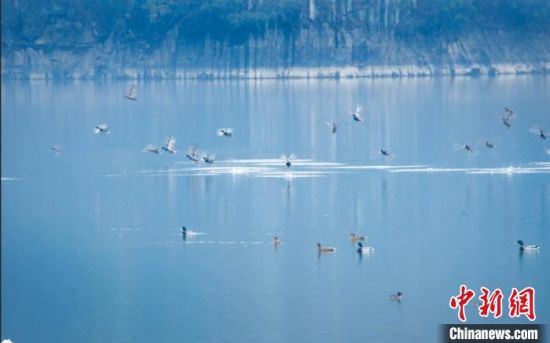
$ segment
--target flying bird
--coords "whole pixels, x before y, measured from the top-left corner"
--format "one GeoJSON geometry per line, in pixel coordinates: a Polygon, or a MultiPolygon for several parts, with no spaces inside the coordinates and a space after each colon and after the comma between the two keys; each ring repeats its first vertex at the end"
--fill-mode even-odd
{"type": "Polygon", "coordinates": [[[186,154],[186,157],[192,161],[198,163],[200,160],[200,156],[195,146],[191,146],[188,150],[186,154]]]}
{"type": "Polygon", "coordinates": [[[550,133],[544,131],[536,125],[534,125],[528,130],[532,133],[535,134],[541,138],[542,140],[546,140],[546,139],[550,133]]]}
{"type": "Polygon", "coordinates": [[[474,151],[474,145],[470,144],[459,144],[455,143],[454,149],[458,151],[459,150],[464,150],[468,152],[469,153],[473,153],[474,151]]]}
{"type": "Polygon", "coordinates": [[[380,153],[384,156],[389,157],[391,157],[391,153],[389,151],[382,149],[380,149],[380,153]]]}
{"type": "Polygon", "coordinates": [[[136,84],[131,84],[126,93],[124,96],[126,99],[134,101],[137,101],[137,87],[134,85],[136,84]]]}
{"type": "Polygon", "coordinates": [[[331,133],[334,134],[338,131],[337,130],[336,122],[330,122],[326,121],[325,124],[331,129],[331,133]]]}
{"type": "Polygon", "coordinates": [[[233,129],[231,128],[221,128],[217,130],[217,135],[221,137],[232,137],[233,135],[233,129]]]}
{"type": "Polygon", "coordinates": [[[160,150],[162,149],[153,145],[149,144],[143,150],[143,152],[148,152],[156,154],[160,154],[160,150]]]}
{"type": "Polygon", "coordinates": [[[354,121],[359,122],[363,122],[363,119],[360,114],[362,110],[362,108],[358,106],[355,111],[350,111],[350,113],[352,116],[354,121]]]}
{"type": "Polygon", "coordinates": [[[495,144],[490,142],[486,140],[485,142],[485,146],[488,148],[492,149],[496,147],[496,145],[495,144]]]}
{"type": "Polygon", "coordinates": [[[63,151],[63,147],[60,145],[56,144],[51,147],[50,146],[50,150],[52,150],[54,154],[54,156],[60,156],[63,151]]]}
{"type": "Polygon", "coordinates": [[[174,137],[168,137],[166,142],[164,146],[161,147],[161,149],[170,153],[173,154],[177,153],[177,151],[175,149],[175,145],[176,141],[174,137]]]}
{"type": "Polygon", "coordinates": [[[111,131],[108,127],[107,124],[101,123],[103,124],[99,124],[94,128],[94,132],[97,134],[107,134],[111,133],[111,131]]]}
{"type": "Polygon", "coordinates": [[[215,155],[213,155],[205,154],[203,157],[203,161],[208,164],[213,164],[215,160],[215,155]]]}
{"type": "Polygon", "coordinates": [[[502,121],[504,125],[508,128],[511,128],[512,124],[512,120],[515,118],[515,114],[514,111],[507,107],[505,107],[503,114],[502,121]]]}

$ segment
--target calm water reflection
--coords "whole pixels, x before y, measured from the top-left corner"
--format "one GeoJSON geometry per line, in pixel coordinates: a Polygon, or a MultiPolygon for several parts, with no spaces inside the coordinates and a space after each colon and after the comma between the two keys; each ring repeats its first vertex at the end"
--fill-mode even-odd
{"type": "MultiPolygon", "coordinates": [[[[2,334],[16,342],[39,341],[73,342],[79,340],[125,342],[220,341],[353,341],[359,338],[375,342],[438,341],[438,324],[456,322],[456,314],[447,304],[462,282],[475,289],[500,287],[507,295],[511,287],[535,286],[537,293],[537,322],[547,323],[550,316],[549,231],[550,145],[527,131],[534,124],[550,129],[549,80],[543,77],[501,77],[493,79],[451,79],[227,82],[140,82],[138,102],[124,100],[125,82],[99,83],[2,83],[2,334]],[[170,134],[176,137],[178,155],[141,153],[146,144],[160,145],[170,134]],[[184,157],[191,144],[218,157],[214,165],[194,164],[184,157]],[[368,245],[376,248],[374,254],[360,257],[349,238],[351,232],[368,235],[368,245]],[[510,130],[501,125],[501,111],[507,105],[519,113],[510,130]],[[519,255],[516,239],[543,246],[539,253],[519,255]],[[363,106],[364,124],[353,123],[348,111],[358,105],[363,106]],[[337,247],[335,254],[317,256],[316,242],[337,247]],[[114,132],[101,136],[92,134],[94,126],[105,121],[114,132]],[[205,234],[183,240],[179,229],[182,225],[205,234]],[[234,138],[216,137],[218,127],[234,127],[234,138]],[[297,155],[290,170],[277,158],[284,153],[297,155]],[[401,290],[405,295],[401,303],[390,302],[387,295],[401,290]],[[473,144],[475,153],[454,150],[456,145],[473,144]],[[333,136],[324,121],[337,121],[338,132],[333,136]],[[55,143],[65,147],[58,158],[49,149],[55,143]],[[275,234],[284,242],[275,250],[270,241],[275,234]],[[378,153],[382,147],[395,155],[389,160],[378,153]],[[485,139],[496,142],[497,148],[488,150],[483,144],[485,139]]],[[[473,306],[467,310],[470,322],[492,322],[478,317],[473,306]]],[[[501,318],[498,322],[526,322],[501,318]]]]}

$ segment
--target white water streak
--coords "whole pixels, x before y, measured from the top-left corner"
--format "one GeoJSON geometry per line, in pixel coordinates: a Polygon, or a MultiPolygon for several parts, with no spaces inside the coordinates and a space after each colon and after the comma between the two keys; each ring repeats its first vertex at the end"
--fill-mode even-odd
{"type": "MultiPolygon", "coordinates": [[[[222,175],[293,179],[298,178],[313,178],[342,173],[383,172],[398,173],[453,173],[502,175],[527,174],[543,174],[550,173],[550,162],[543,161],[530,163],[525,166],[506,166],[490,168],[484,167],[436,167],[424,165],[358,165],[330,162],[315,161],[307,159],[294,160],[291,167],[287,168],[284,160],[278,159],[232,159],[216,162],[216,165],[210,165],[176,162],[175,166],[167,169],[140,170],[129,173],[156,177],[173,176],[217,176],[222,175]]],[[[128,175],[125,173],[108,177],[128,175]]]]}

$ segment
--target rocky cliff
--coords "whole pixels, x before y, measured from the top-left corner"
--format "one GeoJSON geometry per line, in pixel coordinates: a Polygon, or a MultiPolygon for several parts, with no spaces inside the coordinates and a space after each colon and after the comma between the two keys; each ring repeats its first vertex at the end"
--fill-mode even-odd
{"type": "Polygon", "coordinates": [[[2,0],[2,43],[1,72],[3,78],[29,79],[164,78],[262,78],[285,77],[346,77],[541,73],[550,72],[550,2],[543,0],[360,0],[171,0],[88,0],[2,0]]]}

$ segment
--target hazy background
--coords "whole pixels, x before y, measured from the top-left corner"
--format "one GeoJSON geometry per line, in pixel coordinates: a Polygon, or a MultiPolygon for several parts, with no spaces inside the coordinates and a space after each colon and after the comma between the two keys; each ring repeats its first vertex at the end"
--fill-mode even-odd
{"type": "Polygon", "coordinates": [[[435,1],[421,0],[288,0],[280,1],[258,0],[220,0],[196,1],[151,0],[143,1],[2,0],[2,76],[21,79],[188,78],[245,78],[390,76],[425,75],[547,73],[550,67],[550,2],[543,0],[439,0],[435,1]]]}

